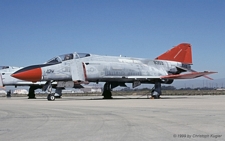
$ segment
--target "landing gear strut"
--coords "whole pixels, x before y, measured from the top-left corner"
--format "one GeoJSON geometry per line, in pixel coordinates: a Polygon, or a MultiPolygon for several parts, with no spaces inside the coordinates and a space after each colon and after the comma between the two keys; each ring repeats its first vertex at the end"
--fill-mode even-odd
{"type": "Polygon", "coordinates": [[[62,89],[64,89],[60,87],[56,87],[55,94],[54,93],[55,98],[61,98],[62,94],[62,89]]]}
{"type": "Polygon", "coordinates": [[[151,98],[155,99],[159,99],[161,94],[161,83],[160,82],[156,82],[151,92],[151,98]]]}
{"type": "Polygon", "coordinates": [[[35,94],[35,89],[38,89],[32,86],[30,86],[28,96],[27,94],[29,100],[30,99],[36,99],[35,94]]]}
{"type": "Polygon", "coordinates": [[[49,95],[48,93],[47,100],[50,101],[54,101],[55,99],[55,94],[51,93],[52,91],[52,81],[47,81],[45,85],[43,86],[42,90],[44,91],[48,91],[49,95]]]}
{"type": "Polygon", "coordinates": [[[103,99],[112,99],[111,86],[112,85],[108,82],[106,82],[103,89],[103,94],[102,92],[103,99]]]}

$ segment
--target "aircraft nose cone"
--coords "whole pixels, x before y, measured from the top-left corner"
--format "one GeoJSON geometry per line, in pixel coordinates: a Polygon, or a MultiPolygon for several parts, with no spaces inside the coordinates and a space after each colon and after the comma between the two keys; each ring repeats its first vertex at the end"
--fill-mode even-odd
{"type": "Polygon", "coordinates": [[[31,67],[26,67],[22,69],[17,71],[11,75],[12,77],[26,81],[36,82],[41,80],[42,76],[42,71],[40,67],[37,67],[33,66],[31,67]]]}

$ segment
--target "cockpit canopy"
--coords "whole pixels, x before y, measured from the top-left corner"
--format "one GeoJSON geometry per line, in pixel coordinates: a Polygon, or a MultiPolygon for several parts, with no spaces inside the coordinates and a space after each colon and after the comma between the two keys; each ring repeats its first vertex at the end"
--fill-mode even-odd
{"type": "Polygon", "coordinates": [[[0,70],[9,71],[11,70],[20,68],[21,67],[8,66],[0,66],[0,70]]]}
{"type": "Polygon", "coordinates": [[[0,70],[5,69],[9,69],[11,67],[7,66],[0,66],[0,70]]]}
{"type": "Polygon", "coordinates": [[[87,53],[73,53],[75,54],[71,53],[70,54],[66,54],[55,57],[46,62],[46,64],[55,64],[60,63],[67,60],[76,59],[87,57],[88,57],[91,55],[87,53]]]}

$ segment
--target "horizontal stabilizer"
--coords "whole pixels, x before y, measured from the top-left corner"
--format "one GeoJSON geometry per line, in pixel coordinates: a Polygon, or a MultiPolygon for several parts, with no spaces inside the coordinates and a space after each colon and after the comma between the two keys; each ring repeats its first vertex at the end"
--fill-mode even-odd
{"type": "Polygon", "coordinates": [[[171,75],[161,76],[161,78],[168,79],[191,79],[207,75],[215,73],[216,73],[218,72],[213,72],[205,71],[203,72],[193,72],[181,74],[171,75]]]}
{"type": "MultiPolygon", "coordinates": [[[[202,77],[208,78],[206,79],[214,80],[212,78],[205,75],[202,77]]],[[[189,71],[193,72],[197,72],[197,71],[190,69],[189,71]]]]}

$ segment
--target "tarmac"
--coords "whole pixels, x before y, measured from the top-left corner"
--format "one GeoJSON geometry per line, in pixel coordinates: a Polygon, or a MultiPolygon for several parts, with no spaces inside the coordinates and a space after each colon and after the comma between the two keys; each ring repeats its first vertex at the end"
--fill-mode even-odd
{"type": "Polygon", "coordinates": [[[146,97],[132,96],[114,96],[113,99],[106,100],[99,96],[69,97],[65,97],[51,101],[47,101],[47,99],[42,97],[37,97],[37,99],[28,99],[25,97],[13,97],[9,98],[5,97],[0,97],[0,141],[56,141],[107,141],[151,141],[189,141],[193,140],[200,141],[225,141],[225,95],[213,96],[208,95],[206,96],[164,96],[160,99],[147,99],[146,97]]]}

